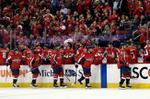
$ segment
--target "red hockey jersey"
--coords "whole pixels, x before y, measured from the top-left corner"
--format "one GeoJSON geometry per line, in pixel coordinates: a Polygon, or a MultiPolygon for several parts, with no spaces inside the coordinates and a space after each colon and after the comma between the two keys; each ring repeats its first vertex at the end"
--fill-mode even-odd
{"type": "Polygon", "coordinates": [[[49,59],[50,59],[52,67],[58,66],[62,66],[63,65],[62,54],[60,50],[53,50],[51,55],[49,59]]]}
{"type": "Polygon", "coordinates": [[[30,65],[30,55],[32,54],[32,50],[28,49],[25,49],[23,53],[23,60],[26,65],[30,65]]]}
{"type": "Polygon", "coordinates": [[[41,62],[41,59],[39,55],[37,54],[31,54],[30,57],[31,57],[30,60],[30,67],[33,68],[40,66],[41,62]]]}
{"type": "Polygon", "coordinates": [[[79,60],[83,55],[83,53],[84,53],[86,49],[82,47],[80,47],[77,51],[76,55],[75,56],[75,62],[80,63],[78,62],[79,60]]]}
{"type": "Polygon", "coordinates": [[[149,45],[145,46],[144,50],[145,48],[145,51],[144,62],[147,63],[149,62],[150,56],[150,45],[148,44],[149,45]]]}
{"type": "Polygon", "coordinates": [[[84,60],[84,61],[82,65],[84,68],[90,68],[93,62],[94,57],[93,53],[85,52],[84,52],[81,56],[78,61],[80,64],[80,61],[84,60]]]}
{"type": "Polygon", "coordinates": [[[136,47],[134,46],[130,46],[126,48],[126,51],[128,55],[128,62],[131,64],[137,63],[138,61],[138,52],[136,47]]]}
{"type": "Polygon", "coordinates": [[[94,57],[93,64],[98,65],[102,63],[103,55],[104,50],[101,48],[94,48],[93,51],[94,57]]]}
{"type": "Polygon", "coordinates": [[[108,47],[107,49],[106,47],[107,57],[107,63],[108,63],[110,64],[115,63],[115,58],[117,53],[117,49],[116,48],[112,48],[112,49],[108,47]]]}
{"type": "Polygon", "coordinates": [[[51,55],[53,51],[52,49],[47,49],[43,51],[43,55],[46,59],[50,59],[49,58],[51,55]]]}
{"type": "Polygon", "coordinates": [[[13,69],[19,69],[20,67],[21,62],[22,58],[22,53],[21,52],[17,52],[17,53],[13,51],[10,51],[8,57],[9,60],[11,60],[10,68],[13,69]]]}
{"type": "Polygon", "coordinates": [[[6,62],[6,60],[8,56],[8,50],[6,49],[0,48],[0,65],[4,65],[6,62]]]}
{"type": "Polygon", "coordinates": [[[74,62],[74,51],[71,47],[71,49],[64,49],[63,52],[63,63],[66,64],[73,64],[74,62]]]}
{"type": "Polygon", "coordinates": [[[125,49],[120,49],[118,52],[118,56],[119,56],[118,58],[118,62],[117,65],[119,69],[121,66],[129,66],[129,61],[128,63],[129,58],[127,53],[125,49]]]}

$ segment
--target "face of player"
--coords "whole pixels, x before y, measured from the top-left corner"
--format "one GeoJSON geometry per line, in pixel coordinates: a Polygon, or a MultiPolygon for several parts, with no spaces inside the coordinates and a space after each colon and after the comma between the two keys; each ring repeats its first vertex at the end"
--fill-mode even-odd
{"type": "Polygon", "coordinates": [[[34,54],[38,54],[38,50],[35,49],[34,52],[34,54]]]}
{"type": "Polygon", "coordinates": [[[64,48],[66,49],[70,49],[69,45],[65,45],[64,48]]]}
{"type": "Polygon", "coordinates": [[[88,50],[85,48],[82,50],[85,52],[88,50]]]}
{"type": "Polygon", "coordinates": [[[60,46],[56,46],[55,49],[56,50],[60,50],[60,46]]]}
{"type": "Polygon", "coordinates": [[[148,47],[150,47],[150,43],[148,43],[148,47]]]}
{"type": "Polygon", "coordinates": [[[125,49],[126,47],[126,45],[123,45],[122,48],[125,49]]]}
{"type": "Polygon", "coordinates": [[[108,46],[109,48],[113,48],[112,44],[109,44],[108,46]]]}
{"type": "Polygon", "coordinates": [[[86,50],[90,53],[92,52],[92,49],[90,49],[86,50]]]}
{"type": "Polygon", "coordinates": [[[133,41],[130,46],[134,46],[133,41]]]}
{"type": "Polygon", "coordinates": [[[18,54],[19,52],[20,51],[15,51],[15,54],[18,54]]]}

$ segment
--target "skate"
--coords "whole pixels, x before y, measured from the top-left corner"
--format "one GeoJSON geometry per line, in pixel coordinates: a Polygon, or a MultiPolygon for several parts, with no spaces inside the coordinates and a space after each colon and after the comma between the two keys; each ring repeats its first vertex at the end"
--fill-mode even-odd
{"type": "Polygon", "coordinates": [[[38,87],[38,85],[36,84],[31,84],[31,87],[34,88],[38,87]]]}
{"type": "Polygon", "coordinates": [[[13,84],[14,89],[15,88],[18,88],[20,86],[16,84],[13,84]]]}
{"type": "Polygon", "coordinates": [[[91,88],[91,87],[88,83],[85,88],[91,88]]]}
{"type": "Polygon", "coordinates": [[[127,84],[126,88],[132,88],[132,86],[128,85],[127,84]]]}
{"type": "Polygon", "coordinates": [[[66,88],[68,87],[64,84],[61,84],[60,87],[62,88],[66,88]]]}
{"type": "Polygon", "coordinates": [[[59,86],[56,84],[53,85],[54,88],[58,88],[59,86]]]}
{"type": "Polygon", "coordinates": [[[127,87],[120,85],[119,88],[121,89],[125,89],[127,87]]]}

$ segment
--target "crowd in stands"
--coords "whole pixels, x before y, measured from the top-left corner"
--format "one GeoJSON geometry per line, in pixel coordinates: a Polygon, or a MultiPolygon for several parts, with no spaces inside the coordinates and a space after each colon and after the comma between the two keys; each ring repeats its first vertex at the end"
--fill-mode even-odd
{"type": "Polygon", "coordinates": [[[149,38],[150,26],[150,0],[0,0],[0,42],[0,46],[5,48],[14,49],[18,46],[27,46],[31,49],[35,47],[36,45],[40,43],[41,47],[47,46],[48,48],[52,48],[56,45],[62,45],[66,39],[72,39],[75,44],[82,43],[82,44],[89,43],[94,45],[97,44],[102,47],[107,47],[108,43],[112,43],[114,47],[120,48],[121,43],[127,43],[131,41],[137,46],[140,46],[140,49],[144,49],[147,43],[149,38]]]}

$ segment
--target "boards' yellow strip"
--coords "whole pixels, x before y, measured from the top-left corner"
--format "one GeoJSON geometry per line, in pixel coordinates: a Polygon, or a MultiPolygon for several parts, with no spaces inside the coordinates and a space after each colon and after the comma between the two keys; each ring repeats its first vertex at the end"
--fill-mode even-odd
{"type": "MultiPolygon", "coordinates": [[[[140,89],[150,89],[150,84],[146,83],[148,84],[144,83],[133,83],[131,84],[132,88],[134,88],[137,89],[135,88],[140,89]]],[[[108,88],[118,88],[119,84],[115,83],[108,83],[107,86],[108,84],[108,88]]],[[[124,86],[125,86],[125,85],[124,84],[124,86]]]]}
{"type": "MultiPolygon", "coordinates": [[[[85,86],[85,84],[81,85],[80,84],[76,84],[66,83],[66,85],[70,88],[84,88],[85,86]]],[[[53,83],[38,83],[38,86],[42,88],[52,88],[53,87],[53,83]]],[[[7,88],[12,87],[12,84],[10,83],[0,83],[0,88],[7,88]]],[[[30,87],[30,83],[18,83],[18,85],[22,88],[26,88],[30,87]]],[[[91,86],[94,88],[100,88],[100,84],[98,83],[91,83],[91,86]]]]}
{"type": "MultiPolygon", "coordinates": [[[[135,88],[140,89],[150,89],[150,84],[147,84],[143,83],[145,84],[141,83],[134,83],[132,84],[131,84],[133,88],[137,89],[135,88]]],[[[53,87],[53,83],[38,83],[39,87],[42,88],[52,88],[53,87]]],[[[71,88],[84,88],[85,86],[85,84],[81,85],[79,84],[75,84],[67,83],[68,87],[71,88]]],[[[0,83],[0,88],[8,88],[12,87],[12,84],[10,83],[0,83]]],[[[108,88],[118,88],[119,84],[115,83],[109,83],[107,84],[108,88]]],[[[29,88],[30,87],[30,83],[19,83],[20,87],[23,88],[29,88]]],[[[99,83],[91,83],[91,86],[94,88],[100,88],[101,87],[99,83]]]]}

